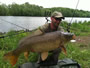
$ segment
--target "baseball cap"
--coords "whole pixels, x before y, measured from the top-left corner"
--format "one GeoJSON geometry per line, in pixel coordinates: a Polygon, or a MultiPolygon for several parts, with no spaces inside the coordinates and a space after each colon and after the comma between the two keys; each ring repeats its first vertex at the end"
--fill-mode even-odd
{"type": "Polygon", "coordinates": [[[59,18],[64,19],[64,17],[61,12],[55,11],[51,14],[51,17],[59,18]]]}

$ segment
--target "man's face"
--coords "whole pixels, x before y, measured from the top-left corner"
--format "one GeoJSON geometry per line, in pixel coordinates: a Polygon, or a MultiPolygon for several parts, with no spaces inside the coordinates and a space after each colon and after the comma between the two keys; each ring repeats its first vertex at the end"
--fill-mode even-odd
{"type": "Polygon", "coordinates": [[[54,26],[58,26],[60,23],[62,19],[60,18],[51,17],[52,22],[54,26]]]}

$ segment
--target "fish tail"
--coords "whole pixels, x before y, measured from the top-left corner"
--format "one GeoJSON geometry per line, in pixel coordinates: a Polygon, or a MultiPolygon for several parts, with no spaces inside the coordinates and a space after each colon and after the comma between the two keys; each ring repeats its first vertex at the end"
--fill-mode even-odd
{"type": "Polygon", "coordinates": [[[12,53],[14,52],[9,52],[5,54],[4,53],[4,58],[5,60],[9,60],[11,65],[14,66],[16,63],[18,59],[18,56],[14,54],[12,53]]]}

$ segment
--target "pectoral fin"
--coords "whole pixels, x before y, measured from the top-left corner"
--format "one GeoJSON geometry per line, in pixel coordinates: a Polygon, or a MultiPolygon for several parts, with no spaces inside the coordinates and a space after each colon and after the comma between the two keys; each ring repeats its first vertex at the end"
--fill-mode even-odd
{"type": "Polygon", "coordinates": [[[28,60],[29,52],[27,51],[28,52],[24,52],[25,59],[28,60]]]}
{"type": "Polygon", "coordinates": [[[48,52],[43,52],[42,54],[41,52],[41,58],[43,62],[48,56],[48,52]]]}
{"type": "Polygon", "coordinates": [[[60,45],[61,50],[65,53],[66,56],[67,54],[66,49],[63,44],[61,47],[60,45]]]}

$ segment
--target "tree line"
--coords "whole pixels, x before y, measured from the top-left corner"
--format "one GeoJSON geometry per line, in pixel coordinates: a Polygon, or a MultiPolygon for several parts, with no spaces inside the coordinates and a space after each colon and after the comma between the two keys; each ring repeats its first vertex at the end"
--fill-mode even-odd
{"type": "Polygon", "coordinates": [[[13,3],[8,5],[4,4],[1,4],[0,7],[0,16],[50,16],[52,12],[57,11],[63,12],[61,13],[66,17],[73,17],[71,16],[76,17],[90,17],[90,11],[79,10],[75,9],[68,8],[58,7],[48,8],[44,8],[41,6],[36,5],[32,4],[30,4],[27,2],[23,4],[18,5],[20,4],[13,3]]]}

